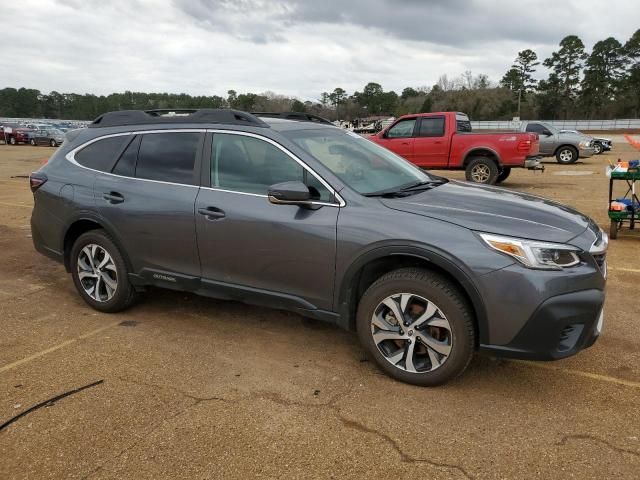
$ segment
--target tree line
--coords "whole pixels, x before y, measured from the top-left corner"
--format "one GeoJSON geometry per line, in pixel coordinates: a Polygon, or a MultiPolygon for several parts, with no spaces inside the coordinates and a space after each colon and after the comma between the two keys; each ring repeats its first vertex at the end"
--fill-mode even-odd
{"type": "Polygon", "coordinates": [[[640,28],[624,44],[612,37],[596,42],[589,54],[579,36],[569,35],[561,40],[557,50],[541,62],[534,50],[528,49],[518,52],[513,64],[498,83],[494,83],[484,74],[474,75],[470,70],[455,78],[442,75],[434,86],[405,87],[399,94],[393,90],[385,91],[379,83],[370,82],[360,90],[350,94],[341,87],[322,93],[317,101],[305,101],[271,92],[259,93],[228,91],[226,96],[193,96],[184,94],[129,92],[100,95],[51,92],[47,94],[28,88],[5,88],[0,90],[0,117],[46,118],[90,120],[107,111],[131,109],[230,108],[248,111],[294,111],[314,113],[334,120],[438,111],[464,111],[474,120],[503,120],[518,116],[524,119],[585,119],[640,118],[640,28]],[[541,64],[548,69],[547,77],[537,81],[535,74],[541,64]]]}

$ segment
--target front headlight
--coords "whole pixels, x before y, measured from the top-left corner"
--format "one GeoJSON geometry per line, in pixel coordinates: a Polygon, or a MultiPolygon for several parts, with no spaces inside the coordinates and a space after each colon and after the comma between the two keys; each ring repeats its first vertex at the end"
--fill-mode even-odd
{"type": "Polygon", "coordinates": [[[535,269],[558,270],[576,265],[581,262],[577,254],[579,249],[570,245],[542,242],[483,233],[479,233],[480,236],[489,247],[501,253],[511,256],[527,267],[535,269]]]}
{"type": "Polygon", "coordinates": [[[581,149],[582,148],[589,148],[591,145],[591,141],[581,141],[579,145],[581,149]]]}

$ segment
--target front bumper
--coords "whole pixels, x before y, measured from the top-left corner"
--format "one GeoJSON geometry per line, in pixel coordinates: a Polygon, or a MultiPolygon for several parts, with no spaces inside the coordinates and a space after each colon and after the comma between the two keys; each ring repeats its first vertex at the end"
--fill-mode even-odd
{"type": "Polygon", "coordinates": [[[581,147],[579,150],[579,158],[587,158],[593,156],[595,153],[595,149],[592,147],[581,147]]]}
{"type": "Polygon", "coordinates": [[[596,289],[591,289],[555,296],[543,302],[512,341],[505,345],[481,345],[481,349],[495,355],[504,357],[535,360],[555,360],[571,356],[595,343],[601,332],[603,320],[604,291],[596,289]]]}

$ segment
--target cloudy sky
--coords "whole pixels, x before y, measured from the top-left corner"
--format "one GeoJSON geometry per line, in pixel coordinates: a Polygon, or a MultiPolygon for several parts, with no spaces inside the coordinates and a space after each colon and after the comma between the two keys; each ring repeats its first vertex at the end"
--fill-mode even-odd
{"type": "Polygon", "coordinates": [[[49,91],[104,94],[117,91],[167,92],[226,96],[227,89],[256,92],[272,91],[306,100],[317,100],[319,93],[339,86],[351,93],[372,80],[399,92],[405,87],[433,85],[442,73],[452,78],[470,69],[474,74],[485,73],[494,81],[499,80],[519,50],[532,47],[542,59],[550,54],[564,35],[578,34],[589,49],[597,41],[613,35],[623,43],[640,25],[638,0],[580,1],[534,0],[146,0],[3,0],[0,40],[4,45],[0,67],[0,87],[26,87],[49,91]]]}

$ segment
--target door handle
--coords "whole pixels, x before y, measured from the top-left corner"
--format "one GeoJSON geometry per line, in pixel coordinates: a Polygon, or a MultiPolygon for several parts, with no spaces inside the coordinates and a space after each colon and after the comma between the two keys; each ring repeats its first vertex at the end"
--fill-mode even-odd
{"type": "Polygon", "coordinates": [[[106,193],[107,192],[103,193],[103,199],[107,201],[112,204],[124,203],[124,198],[120,193],[116,192],[110,192],[106,193]]]}
{"type": "Polygon", "coordinates": [[[408,145],[411,143],[406,142],[402,142],[401,145],[408,145]]]}
{"type": "Polygon", "coordinates": [[[205,216],[207,219],[212,220],[221,219],[226,216],[225,212],[219,208],[210,206],[205,208],[199,208],[198,213],[205,216]]]}
{"type": "Polygon", "coordinates": [[[440,141],[434,141],[434,144],[441,144],[444,142],[440,141]]]}

